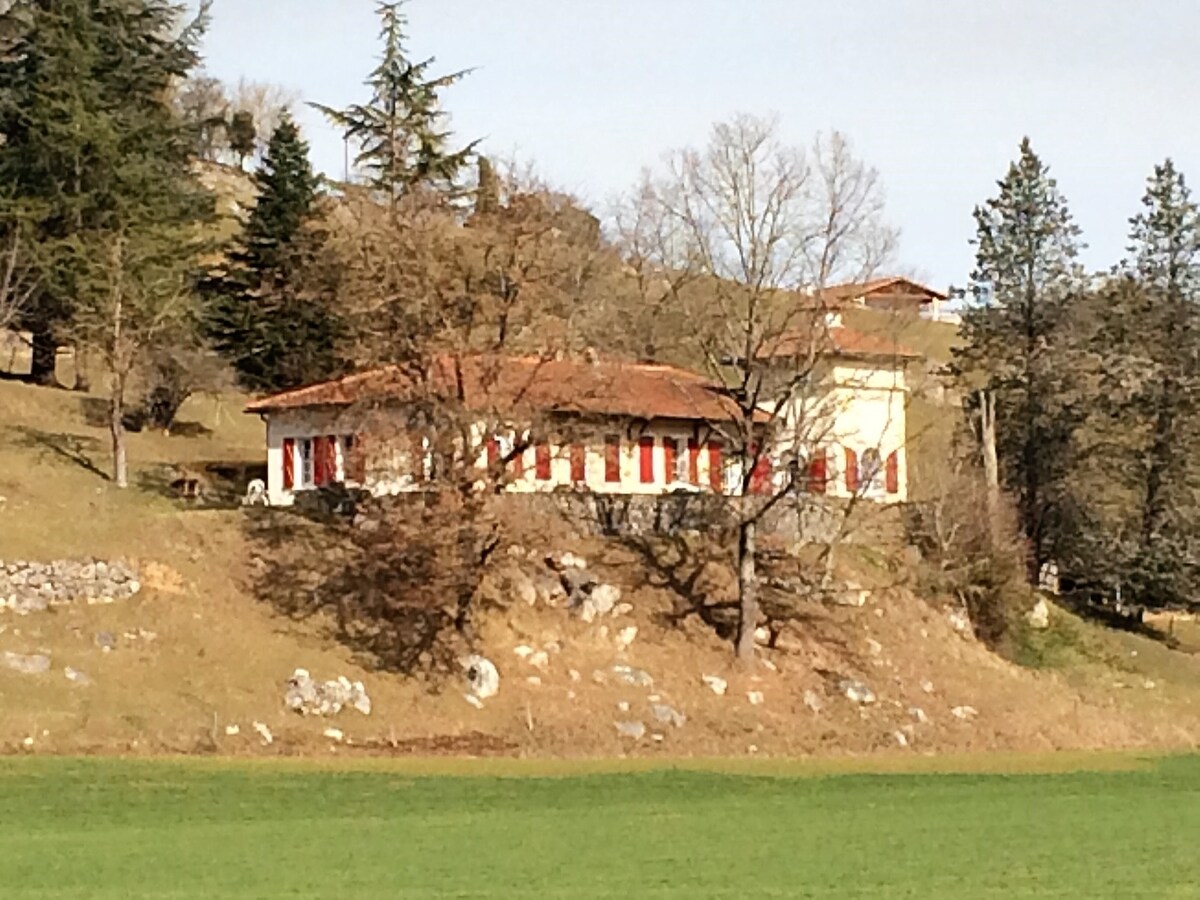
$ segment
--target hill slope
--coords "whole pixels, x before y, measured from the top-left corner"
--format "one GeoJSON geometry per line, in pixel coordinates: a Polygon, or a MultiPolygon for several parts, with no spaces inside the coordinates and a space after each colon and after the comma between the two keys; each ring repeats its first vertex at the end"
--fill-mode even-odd
{"type": "Polygon", "coordinates": [[[1029,636],[1028,656],[1041,670],[1017,667],[956,632],[943,611],[913,595],[888,567],[862,560],[852,574],[874,592],[863,608],[806,604],[800,626],[750,672],[731,669],[728,647],[703,626],[668,627],[663,621],[678,597],[628,548],[555,529],[516,535],[525,552],[505,554],[504,567],[545,579],[544,553],[571,549],[584,555],[598,576],[619,586],[632,609],[618,617],[584,624],[560,606],[528,605],[499,590],[500,604],[480,624],[481,649],[500,669],[501,691],[477,710],[464,699],[465,681],[407,678],[374,670],[334,639],[329,622],[291,620],[254,599],[243,509],[190,509],[165,492],[167,465],[252,464],[261,459],[261,424],[240,414],[237,397],[185,408],[189,436],[133,435],[129,443],[135,486],[119,492],[105,479],[106,443],[89,397],[0,381],[0,560],[129,557],[142,562],[145,587],[135,598],[107,605],[58,607],[24,616],[0,610],[0,653],[49,655],[51,670],[31,676],[0,666],[0,747],[41,752],[364,752],[322,737],[331,724],[369,752],[460,752],[538,755],[817,753],[1090,747],[1192,746],[1200,735],[1200,667],[1197,658],[1139,636],[1108,633],[1056,611],[1052,630],[1029,636]],[[349,710],[332,719],[300,717],[282,703],[283,683],[297,666],[324,680],[341,675],[364,682],[374,704],[370,717],[349,710]],[[845,698],[841,682],[848,678],[867,683],[878,699],[864,706],[845,698]],[[638,721],[647,727],[642,740],[619,736],[616,723],[638,721]],[[645,671],[654,683],[634,686],[616,665],[645,671]],[[683,725],[657,721],[655,705],[684,714],[683,725]],[[701,680],[715,674],[729,683],[720,696],[701,680]],[[265,724],[276,740],[265,748],[253,722],[265,724]],[[85,674],[90,685],[67,680],[66,666],[85,674]],[[617,646],[631,625],[638,629],[627,650],[617,646]]]}

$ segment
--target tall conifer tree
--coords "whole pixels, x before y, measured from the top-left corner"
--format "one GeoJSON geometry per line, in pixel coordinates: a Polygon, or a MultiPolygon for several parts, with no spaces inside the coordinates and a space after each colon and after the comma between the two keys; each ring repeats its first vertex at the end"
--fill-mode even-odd
{"type": "Polygon", "coordinates": [[[1052,557],[1072,455],[1072,437],[1078,406],[1065,357],[1066,343],[1062,328],[1082,279],[1077,261],[1080,234],[1057,184],[1026,138],[1021,144],[1019,156],[999,183],[999,193],[976,210],[976,266],[971,278],[980,300],[964,317],[965,346],[959,354],[959,365],[992,391],[996,400],[997,444],[1002,480],[1017,497],[1021,529],[1029,544],[1029,572],[1032,580],[1044,562],[1052,557]]]}
{"type": "Polygon", "coordinates": [[[383,50],[379,63],[365,82],[372,92],[369,102],[339,109],[313,104],[344,132],[344,138],[358,148],[354,164],[365,173],[368,184],[384,193],[392,204],[417,188],[429,188],[454,197],[460,193],[459,177],[474,151],[475,142],[458,150],[449,149],[451,133],[445,125],[446,114],[440,107],[440,92],[461,80],[469,70],[438,76],[429,74],[436,58],[412,61],[405,46],[407,21],[402,12],[403,0],[378,4],[383,50]]]}
{"type": "Polygon", "coordinates": [[[281,390],[332,376],[340,370],[336,349],[340,323],[329,305],[327,293],[314,283],[310,267],[322,244],[322,234],[315,221],[319,179],[311,168],[307,145],[294,122],[286,116],[273,134],[255,177],[259,196],[226,267],[205,281],[208,331],[217,349],[231,362],[244,385],[254,390],[281,390]]]}

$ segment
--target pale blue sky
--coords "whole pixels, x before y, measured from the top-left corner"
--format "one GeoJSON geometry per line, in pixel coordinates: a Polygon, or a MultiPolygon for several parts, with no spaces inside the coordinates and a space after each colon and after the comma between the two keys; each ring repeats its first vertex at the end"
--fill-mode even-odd
{"type": "MultiPolygon", "coordinates": [[[[972,206],[989,196],[1025,133],[1054,170],[1090,245],[1085,262],[1106,267],[1121,256],[1128,217],[1136,212],[1146,174],[1167,154],[1200,182],[1200,124],[1198,117],[1200,2],[1185,0],[872,0],[411,0],[412,52],[437,56],[439,72],[475,66],[477,71],[442,98],[463,141],[480,137],[489,152],[531,157],[550,180],[598,204],[633,183],[641,169],[672,147],[703,142],[710,124],[737,111],[778,114],[786,137],[804,143],[818,130],[840,129],[884,176],[890,217],[902,230],[899,262],[939,287],[964,281],[971,262],[972,206]]],[[[366,98],[362,83],[377,50],[373,0],[215,0],[214,21],[205,48],[207,69],[230,82],[241,76],[283,84],[307,99],[338,106],[366,98]]],[[[341,174],[341,141],[315,112],[298,109],[318,168],[341,174]]]]}

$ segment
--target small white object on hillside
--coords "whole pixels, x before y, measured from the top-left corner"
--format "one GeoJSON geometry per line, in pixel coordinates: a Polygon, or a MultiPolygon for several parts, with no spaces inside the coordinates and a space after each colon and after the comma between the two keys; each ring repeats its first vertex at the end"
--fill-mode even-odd
{"type": "Polygon", "coordinates": [[[728,686],[726,680],[714,675],[703,675],[702,680],[714,693],[720,696],[725,694],[728,686]]]}

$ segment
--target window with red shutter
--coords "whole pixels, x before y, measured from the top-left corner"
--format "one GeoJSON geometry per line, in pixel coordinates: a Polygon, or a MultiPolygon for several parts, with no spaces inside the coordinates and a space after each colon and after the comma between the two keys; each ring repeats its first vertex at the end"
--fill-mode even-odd
{"type": "Polygon", "coordinates": [[[551,480],[552,474],[551,449],[548,441],[543,440],[537,442],[535,449],[535,475],[538,480],[547,481],[551,480]]]}
{"type": "MultiPolygon", "coordinates": [[[[770,493],[772,469],[772,464],[768,455],[764,452],[756,459],[751,475],[750,490],[752,494],[765,494],[770,493]]],[[[757,453],[757,447],[753,452],[757,453]]]]}
{"type": "Polygon", "coordinates": [[[858,459],[856,451],[849,448],[845,448],[845,461],[846,465],[845,476],[846,488],[851,493],[856,493],[859,486],[859,480],[858,459]]]}
{"type": "Polygon", "coordinates": [[[826,450],[816,450],[813,454],[808,466],[808,491],[814,493],[825,493],[828,480],[826,450]]]}
{"type": "Polygon", "coordinates": [[[664,480],[669,484],[675,482],[678,477],[677,467],[678,465],[678,447],[675,438],[665,437],[662,442],[663,448],[663,456],[664,480]]]}
{"type": "Polygon", "coordinates": [[[323,459],[325,472],[324,473],[326,484],[332,484],[338,482],[338,467],[337,463],[338,451],[338,437],[331,435],[325,437],[323,459]]]}
{"type": "Polygon", "coordinates": [[[710,487],[715,493],[723,493],[722,445],[720,441],[709,441],[707,445],[710,487]]]}
{"type": "Polygon", "coordinates": [[[312,453],[312,484],[319,487],[326,485],[327,468],[325,459],[327,439],[321,435],[311,439],[312,453]]]}
{"type": "Polygon", "coordinates": [[[888,494],[895,494],[899,493],[899,450],[891,452],[886,459],[885,468],[885,487],[888,494]]]}
{"type": "Polygon", "coordinates": [[[579,443],[573,443],[570,448],[570,470],[572,483],[577,484],[582,484],[586,482],[586,450],[583,444],[579,443]]]}
{"type": "Polygon", "coordinates": [[[494,470],[498,465],[500,458],[500,444],[497,438],[493,437],[486,440],[486,459],[489,470],[494,470]]]}
{"type": "Polygon", "coordinates": [[[699,471],[699,463],[700,447],[699,442],[695,439],[689,439],[688,444],[688,482],[693,485],[699,486],[700,482],[699,471]]]}
{"type": "Polygon", "coordinates": [[[610,483],[621,483],[620,447],[620,437],[616,435],[611,435],[606,438],[605,453],[605,482],[610,483]]]}
{"type": "Polygon", "coordinates": [[[641,484],[653,484],[655,480],[654,451],[655,442],[653,436],[643,436],[638,440],[639,454],[639,473],[641,484]]]}
{"type": "Polygon", "coordinates": [[[525,470],[524,459],[524,447],[517,451],[515,444],[514,449],[514,453],[511,461],[513,477],[516,479],[520,479],[524,477],[525,470]]]}
{"type": "Polygon", "coordinates": [[[295,440],[292,438],[285,438],[282,443],[283,489],[288,490],[293,489],[295,481],[295,440]]]}

